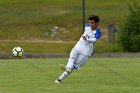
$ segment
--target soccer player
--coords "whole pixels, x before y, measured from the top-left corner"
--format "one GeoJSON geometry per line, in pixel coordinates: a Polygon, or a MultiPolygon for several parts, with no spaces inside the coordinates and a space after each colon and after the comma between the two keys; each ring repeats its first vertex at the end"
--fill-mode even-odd
{"type": "Polygon", "coordinates": [[[89,24],[86,24],[85,29],[83,34],[79,40],[71,51],[69,59],[67,65],[65,66],[62,64],[60,64],[61,69],[64,71],[60,77],[58,77],[55,81],[55,83],[61,83],[63,79],[64,79],[72,73],[72,70],[76,69],[80,69],[80,67],[84,65],[88,57],[92,55],[93,54],[93,50],[95,42],[101,37],[101,32],[98,26],[99,24],[99,17],[96,15],[92,15],[87,19],[89,20],[89,24]]]}

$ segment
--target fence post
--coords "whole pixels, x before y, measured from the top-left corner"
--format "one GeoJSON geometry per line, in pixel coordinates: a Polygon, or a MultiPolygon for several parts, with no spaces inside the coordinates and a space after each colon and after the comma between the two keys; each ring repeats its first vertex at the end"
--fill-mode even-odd
{"type": "Polygon", "coordinates": [[[116,29],[114,24],[109,24],[108,27],[108,31],[109,35],[108,38],[109,36],[108,41],[110,43],[114,43],[115,39],[115,35],[116,29]]]}

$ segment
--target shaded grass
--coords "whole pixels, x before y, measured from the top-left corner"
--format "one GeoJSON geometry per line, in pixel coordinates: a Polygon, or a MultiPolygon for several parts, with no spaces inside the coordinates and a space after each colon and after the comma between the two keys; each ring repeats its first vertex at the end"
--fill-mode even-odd
{"type": "MultiPolygon", "coordinates": [[[[3,52],[11,52],[12,50],[15,46],[19,46],[22,47],[26,54],[27,53],[69,53],[76,43],[77,42],[33,42],[27,41],[29,42],[20,41],[16,42],[18,41],[8,41],[4,42],[6,41],[2,42],[1,40],[0,51],[3,52]]],[[[122,48],[117,44],[116,43],[112,44],[109,44],[105,42],[97,42],[94,49],[95,51],[95,52],[99,53],[112,52],[122,52],[122,48]]]]}
{"type": "Polygon", "coordinates": [[[61,85],[55,84],[54,85],[54,81],[62,72],[58,66],[61,63],[66,64],[67,59],[65,58],[61,58],[57,59],[10,59],[0,60],[0,76],[1,74],[0,81],[0,91],[6,93],[67,93],[72,93],[70,92],[77,93],[128,93],[138,93],[140,89],[140,84],[139,80],[140,74],[139,75],[140,69],[140,67],[139,58],[92,58],[87,61],[86,65],[82,67],[80,71],[73,71],[73,72],[70,77],[64,80],[62,84],[61,85]]]}
{"type": "Polygon", "coordinates": [[[19,42],[13,41],[14,42],[9,41],[11,42],[1,42],[0,51],[3,52],[11,52],[12,50],[15,46],[19,46],[22,47],[26,54],[27,53],[69,53],[72,48],[73,47],[75,43],[67,42],[69,43],[65,42],[64,43],[58,42],[21,42],[23,41],[19,42]]]}

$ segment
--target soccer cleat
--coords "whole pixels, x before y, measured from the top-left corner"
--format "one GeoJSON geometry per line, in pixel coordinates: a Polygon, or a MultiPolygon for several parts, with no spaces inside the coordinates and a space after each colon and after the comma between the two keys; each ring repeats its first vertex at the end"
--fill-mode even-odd
{"type": "Polygon", "coordinates": [[[67,67],[62,64],[59,65],[62,70],[65,71],[70,74],[71,72],[71,70],[67,67]]]}
{"type": "Polygon", "coordinates": [[[61,80],[57,79],[55,81],[56,84],[62,83],[61,80]]]}

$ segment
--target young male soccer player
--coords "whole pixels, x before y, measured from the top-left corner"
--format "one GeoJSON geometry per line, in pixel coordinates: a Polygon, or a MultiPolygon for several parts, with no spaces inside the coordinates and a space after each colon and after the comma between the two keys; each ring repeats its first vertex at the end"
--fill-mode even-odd
{"type": "Polygon", "coordinates": [[[86,24],[84,33],[83,34],[79,40],[71,51],[69,59],[67,65],[65,66],[62,64],[60,64],[61,69],[64,71],[60,77],[58,77],[55,81],[55,83],[61,83],[63,79],[64,79],[73,72],[71,71],[75,69],[80,69],[80,67],[84,65],[88,57],[92,55],[95,42],[101,37],[101,32],[99,28],[98,29],[99,21],[99,17],[96,15],[91,15],[88,20],[89,20],[89,24],[86,24]]]}

